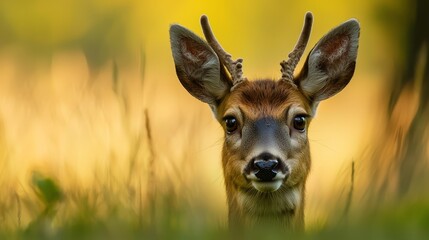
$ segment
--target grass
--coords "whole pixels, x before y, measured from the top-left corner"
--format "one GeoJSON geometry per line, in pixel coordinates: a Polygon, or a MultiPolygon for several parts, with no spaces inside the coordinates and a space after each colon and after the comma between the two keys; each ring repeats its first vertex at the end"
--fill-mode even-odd
{"type": "MultiPolygon", "coordinates": [[[[2,192],[0,203],[0,211],[2,215],[0,227],[0,239],[237,239],[277,239],[286,237],[296,239],[330,239],[334,238],[347,239],[425,239],[429,233],[429,198],[407,199],[366,210],[364,205],[358,208],[365,213],[356,214],[348,212],[338,221],[331,220],[319,229],[302,232],[287,232],[271,226],[258,226],[252,229],[228,230],[221,224],[213,221],[209,218],[213,213],[196,205],[174,190],[176,186],[171,182],[158,179],[153,171],[144,176],[130,175],[123,179],[100,179],[86,186],[73,185],[69,187],[61,186],[60,181],[42,173],[34,172],[30,187],[25,194],[19,194],[12,188],[2,192]],[[29,223],[22,223],[22,214],[29,216],[29,223]],[[149,186],[144,193],[142,186],[144,181],[149,186]],[[139,184],[132,184],[135,180],[139,184]]],[[[156,165],[156,157],[152,149],[146,161],[152,170],[156,165]]],[[[147,113],[145,142],[151,145],[150,122],[147,113]]],[[[349,207],[352,201],[349,196],[345,205],[349,207]]]]}
{"type": "MultiPolygon", "coordinates": [[[[173,204],[170,199],[174,196],[159,196],[156,211],[155,218],[150,221],[143,221],[135,211],[118,199],[112,201],[110,193],[104,197],[98,196],[94,193],[81,194],[74,204],[80,206],[66,217],[59,212],[49,215],[40,215],[26,227],[0,231],[1,239],[142,239],[235,239],[239,237],[243,239],[276,239],[286,236],[296,239],[330,239],[334,238],[351,239],[360,239],[364,238],[377,239],[425,239],[429,231],[427,227],[429,223],[429,204],[427,200],[420,200],[406,201],[400,204],[394,204],[366,213],[362,216],[351,221],[329,225],[317,231],[301,232],[284,232],[274,228],[264,227],[248,229],[241,231],[229,231],[219,225],[203,223],[204,210],[194,215],[188,213],[193,206],[179,204],[184,202],[176,199],[179,203],[173,204]],[[97,204],[91,199],[96,197],[103,201],[97,204]]],[[[71,204],[70,200],[61,200],[57,205],[66,205],[71,204]]],[[[143,209],[143,218],[148,217],[150,209],[143,209]]]]}
{"type": "MultiPolygon", "coordinates": [[[[213,208],[207,208],[206,200],[214,196],[206,196],[193,186],[199,170],[192,167],[198,153],[192,139],[188,139],[187,147],[181,155],[163,162],[156,144],[151,111],[147,110],[144,103],[137,107],[133,106],[133,99],[128,92],[121,70],[117,62],[113,61],[111,72],[109,93],[114,100],[112,104],[116,106],[120,131],[125,135],[122,139],[129,148],[123,155],[112,154],[107,161],[106,168],[101,164],[93,169],[93,180],[82,182],[74,179],[72,170],[64,175],[58,173],[48,167],[34,169],[29,181],[18,180],[8,171],[11,161],[19,161],[8,150],[8,146],[17,142],[10,142],[3,127],[0,132],[1,151],[2,157],[0,161],[0,239],[238,239],[277,239],[282,238],[305,239],[366,239],[423,239],[429,235],[429,197],[427,193],[410,195],[394,201],[382,201],[375,205],[371,205],[355,194],[356,189],[355,182],[360,177],[353,162],[346,180],[339,179],[348,190],[344,200],[340,200],[334,204],[327,221],[317,226],[308,226],[307,232],[291,232],[282,230],[272,226],[257,226],[251,229],[237,229],[227,230],[225,220],[218,219],[219,214],[213,208]],[[119,168],[121,164],[127,166],[124,171],[119,168]],[[166,164],[172,169],[169,173],[166,164]],[[171,176],[170,172],[174,172],[175,176],[171,176]]],[[[76,108],[82,118],[76,120],[78,125],[95,119],[87,119],[86,115],[92,111],[76,108]]],[[[139,73],[141,91],[144,84],[144,57],[140,55],[139,73]]],[[[188,131],[193,131],[196,121],[187,125],[188,131]]],[[[183,128],[182,122],[178,121],[179,128],[183,128]]]]}

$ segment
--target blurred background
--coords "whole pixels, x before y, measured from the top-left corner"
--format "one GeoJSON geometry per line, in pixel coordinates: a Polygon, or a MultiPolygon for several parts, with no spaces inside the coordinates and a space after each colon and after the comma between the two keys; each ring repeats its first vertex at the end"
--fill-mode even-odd
{"type": "Polygon", "coordinates": [[[189,95],[176,78],[170,47],[168,31],[170,24],[179,23],[202,36],[198,17],[207,14],[217,37],[225,49],[236,57],[244,57],[244,73],[250,79],[280,77],[280,63],[292,49],[301,31],[305,12],[310,11],[314,14],[313,31],[305,55],[317,41],[332,28],[352,17],[358,19],[361,25],[360,44],[355,74],[349,85],[339,94],[321,104],[309,132],[313,165],[307,184],[306,222],[309,229],[319,229],[346,214],[362,215],[362,209],[418,199],[427,203],[429,149],[428,107],[429,87],[429,37],[428,2],[424,0],[330,1],[221,1],[60,0],[32,0],[0,1],[0,189],[0,229],[24,229],[42,217],[49,217],[53,224],[60,225],[72,216],[105,216],[111,214],[133,216],[131,220],[141,224],[168,219],[175,226],[185,225],[179,215],[189,216],[193,223],[207,223],[222,226],[226,223],[226,202],[220,158],[223,131],[213,117],[209,108],[189,95]]]}

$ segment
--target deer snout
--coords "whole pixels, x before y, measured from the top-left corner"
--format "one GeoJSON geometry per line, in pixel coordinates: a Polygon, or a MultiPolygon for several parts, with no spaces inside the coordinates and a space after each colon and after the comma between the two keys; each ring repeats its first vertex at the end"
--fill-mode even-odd
{"type": "Polygon", "coordinates": [[[288,173],[287,169],[283,161],[279,158],[267,152],[264,152],[256,157],[252,158],[244,170],[246,177],[252,184],[256,189],[262,192],[270,192],[275,191],[280,188],[285,178],[287,177],[288,173]]]}

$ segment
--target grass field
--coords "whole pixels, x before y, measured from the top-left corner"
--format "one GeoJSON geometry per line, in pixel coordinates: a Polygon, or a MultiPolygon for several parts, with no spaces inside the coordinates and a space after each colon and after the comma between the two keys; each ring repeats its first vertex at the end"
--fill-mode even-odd
{"type": "MultiPolygon", "coordinates": [[[[170,239],[238,239],[277,239],[281,238],[304,239],[330,239],[334,238],[351,239],[425,239],[429,233],[429,205],[427,199],[408,199],[398,203],[392,203],[381,206],[376,209],[365,208],[359,216],[349,215],[326,223],[317,229],[308,226],[309,230],[305,232],[294,232],[282,231],[272,226],[260,226],[250,229],[228,230],[221,224],[209,221],[211,213],[204,209],[199,209],[174,195],[157,195],[154,205],[142,204],[133,204],[134,198],[129,192],[121,190],[116,187],[110,189],[106,186],[90,187],[87,192],[65,191],[61,195],[56,194],[59,189],[48,183],[55,183],[43,178],[35,181],[39,193],[38,198],[29,199],[23,198],[15,198],[8,209],[2,209],[2,225],[0,233],[1,239],[170,239]],[[28,225],[21,222],[21,214],[30,210],[34,216],[28,225]]],[[[6,207],[3,199],[2,208],[6,207]]]]}
{"type": "MultiPolygon", "coordinates": [[[[58,83],[57,88],[37,90],[37,84],[32,86],[33,101],[11,97],[12,109],[3,101],[3,111],[15,111],[14,118],[4,117],[2,133],[2,153],[0,183],[0,239],[136,239],[140,238],[157,239],[262,239],[294,238],[299,239],[329,239],[336,238],[359,239],[424,239],[429,233],[429,196],[425,190],[426,183],[416,181],[414,190],[398,199],[387,194],[384,198],[364,189],[366,182],[363,176],[370,176],[358,168],[352,173],[348,166],[343,174],[337,174],[336,185],[326,205],[314,204],[318,199],[310,199],[310,206],[326,208],[307,214],[307,230],[303,232],[282,231],[272,226],[260,226],[250,229],[226,230],[225,195],[215,196],[220,192],[212,189],[214,185],[223,191],[221,169],[215,169],[215,177],[209,177],[209,188],[204,190],[206,182],[201,174],[211,166],[197,160],[219,150],[219,145],[207,150],[199,140],[203,135],[194,132],[203,132],[204,124],[191,119],[182,119],[175,123],[177,128],[170,146],[156,144],[165,133],[154,131],[154,118],[150,115],[153,109],[146,109],[145,104],[132,104],[133,95],[144,90],[141,71],[135,71],[135,81],[130,84],[139,86],[140,91],[126,84],[117,63],[113,62],[101,79],[108,88],[93,88],[93,86],[69,81],[58,83]],[[35,134],[38,126],[57,141],[44,143],[31,150],[35,135],[20,135],[30,148],[22,151],[8,128],[17,131],[17,125],[29,119],[17,108],[19,104],[28,106],[34,117],[27,126],[29,133],[35,134]],[[64,160],[58,162],[52,159],[20,166],[19,157],[33,158],[43,145],[47,147],[48,156],[64,160]],[[47,100],[42,97],[48,92],[51,99],[66,89],[71,89],[70,95],[47,100]],[[47,117],[44,112],[45,103],[53,109],[47,117]],[[174,142],[179,134],[181,141],[186,141],[186,145],[174,142]],[[356,182],[351,185],[350,179],[352,175],[356,182]],[[172,152],[163,152],[165,146],[172,152]],[[319,219],[316,213],[324,213],[319,219]],[[106,131],[115,136],[107,136],[106,131]],[[83,164],[85,160],[93,164],[83,164]],[[78,102],[83,98],[87,102],[78,102]]],[[[78,54],[74,65],[77,69],[63,69],[58,77],[64,80],[68,72],[78,72],[81,59],[78,54]]],[[[10,93],[14,93],[14,85],[5,85],[10,93]]],[[[358,166],[364,164],[364,159],[354,160],[358,166]]],[[[217,152],[212,158],[219,165],[217,152]]],[[[362,154],[363,158],[371,159],[371,154],[362,154]]],[[[47,141],[43,136],[38,139],[36,135],[37,141],[47,141]]],[[[141,61],[137,68],[145,65],[141,61]]]]}

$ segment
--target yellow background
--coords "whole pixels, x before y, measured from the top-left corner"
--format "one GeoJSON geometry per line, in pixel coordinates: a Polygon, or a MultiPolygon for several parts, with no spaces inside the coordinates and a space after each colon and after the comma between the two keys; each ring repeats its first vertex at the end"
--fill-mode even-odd
{"type": "Polygon", "coordinates": [[[301,31],[305,12],[310,11],[314,14],[313,30],[305,55],[319,39],[332,28],[352,17],[358,19],[361,25],[360,44],[355,74],[349,85],[339,94],[321,104],[309,132],[313,164],[307,187],[307,221],[314,224],[324,222],[329,212],[335,211],[337,203],[349,181],[351,161],[355,161],[357,166],[356,181],[365,181],[365,170],[371,166],[362,159],[385,122],[384,110],[388,100],[385,93],[396,60],[401,57],[396,49],[399,39],[392,39],[392,29],[386,29],[380,16],[380,9],[387,8],[405,18],[407,14],[400,2],[384,1],[272,1],[202,1],[192,0],[121,1],[117,0],[67,1],[44,0],[40,1],[1,1],[0,9],[0,88],[1,152],[0,179],[24,194],[31,172],[35,170],[54,176],[63,185],[84,188],[95,181],[108,181],[126,182],[129,177],[140,179],[149,176],[148,161],[150,144],[154,147],[155,180],[151,179],[141,187],[145,190],[152,180],[157,182],[157,189],[162,192],[166,183],[172,185],[176,194],[212,210],[215,221],[225,221],[226,204],[220,160],[223,132],[206,105],[191,97],[177,80],[171,55],[168,31],[170,24],[179,23],[202,36],[198,18],[203,14],[207,14],[217,37],[225,49],[235,57],[244,57],[244,74],[250,79],[280,77],[280,63],[292,49],[301,31]],[[136,162],[129,163],[139,134],[143,137],[136,162]],[[152,135],[152,143],[148,142],[143,110],[147,109],[152,135]]]}

